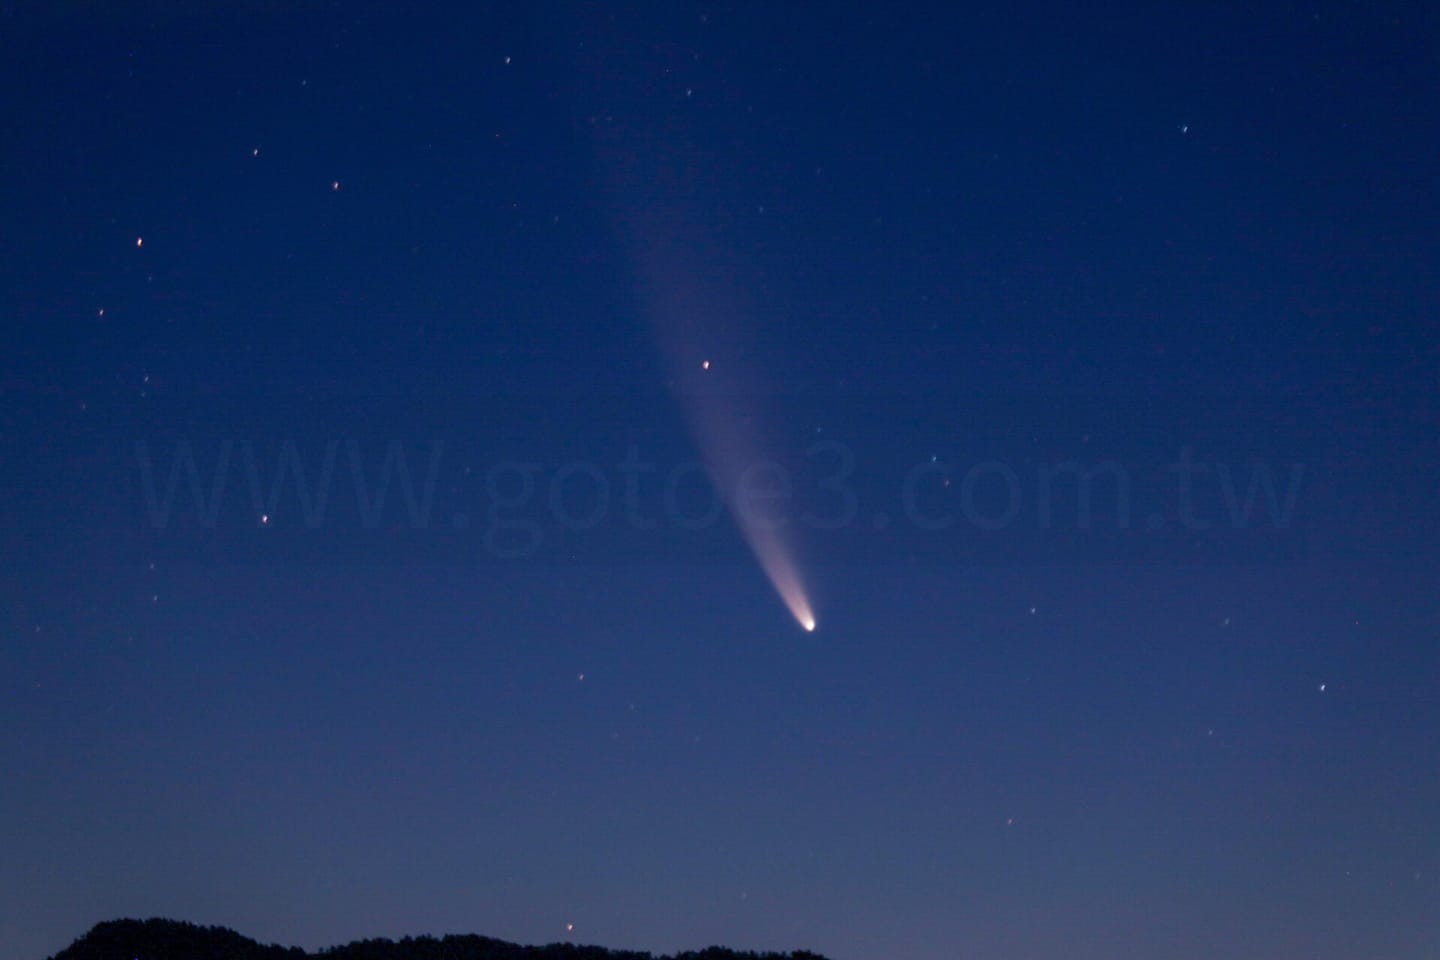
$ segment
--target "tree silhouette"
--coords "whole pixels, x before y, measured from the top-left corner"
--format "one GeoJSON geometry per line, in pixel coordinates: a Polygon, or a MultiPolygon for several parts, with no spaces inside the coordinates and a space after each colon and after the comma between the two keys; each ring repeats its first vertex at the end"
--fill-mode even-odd
{"type": "Polygon", "coordinates": [[[387,939],[366,939],[312,953],[293,947],[264,945],[223,927],[207,927],[167,919],[126,920],[104,922],[49,960],[827,960],[812,952],[778,953],[739,952],[717,946],[667,957],[655,957],[648,953],[562,943],[539,946],[525,946],[476,935],[406,937],[397,942],[387,939]]]}

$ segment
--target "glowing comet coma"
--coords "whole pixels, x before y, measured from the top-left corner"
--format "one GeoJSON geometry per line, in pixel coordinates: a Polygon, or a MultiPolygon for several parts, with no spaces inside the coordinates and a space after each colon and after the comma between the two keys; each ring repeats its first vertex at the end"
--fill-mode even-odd
{"type": "Polygon", "coordinates": [[[733,410],[725,408],[726,399],[701,391],[687,398],[691,405],[690,413],[698,441],[731,515],[776,592],[798,624],[809,633],[816,629],[816,619],[797,566],[792,548],[784,536],[784,518],[765,514],[744,498],[753,472],[776,466],[756,456],[760,447],[746,421],[733,410]]]}
{"type": "MultiPolygon", "coordinates": [[[[800,626],[808,633],[816,629],[816,620],[789,546],[780,536],[780,531],[763,525],[760,519],[735,501],[734,486],[726,486],[730,494],[727,498],[731,513],[764,572],[784,604],[800,626]]],[[[724,477],[725,473],[718,465],[711,463],[718,476],[724,477]]]]}

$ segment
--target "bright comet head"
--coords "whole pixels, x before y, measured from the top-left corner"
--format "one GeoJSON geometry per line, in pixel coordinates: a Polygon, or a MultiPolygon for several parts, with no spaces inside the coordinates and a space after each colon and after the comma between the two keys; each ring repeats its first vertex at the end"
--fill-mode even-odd
{"type": "Polygon", "coordinates": [[[813,632],[816,627],[816,619],[790,553],[779,539],[774,530],[759,527],[751,521],[746,514],[740,513],[737,518],[744,533],[768,578],[796,622],[807,632],[813,632]]]}

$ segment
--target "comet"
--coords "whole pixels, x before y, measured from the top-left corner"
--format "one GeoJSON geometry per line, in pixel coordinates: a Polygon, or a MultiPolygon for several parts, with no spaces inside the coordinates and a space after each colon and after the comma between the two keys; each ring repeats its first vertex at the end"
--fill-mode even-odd
{"type": "Polygon", "coordinates": [[[747,502],[744,495],[757,472],[778,472],[781,468],[763,455],[768,446],[758,426],[766,417],[757,400],[763,395],[749,385],[759,372],[744,360],[717,362],[715,346],[721,356],[744,357],[747,352],[735,339],[748,312],[738,285],[730,276],[716,277],[714,265],[728,262],[726,257],[704,255],[690,244],[651,235],[637,252],[638,272],[649,303],[655,334],[677,398],[685,410],[693,435],[727,509],[777,596],[803,631],[814,632],[818,624],[788,535],[791,521],[778,510],[764,511],[747,502]]]}
{"type": "MultiPolygon", "coordinates": [[[[814,632],[818,623],[799,573],[791,547],[781,536],[781,531],[761,525],[761,521],[736,503],[733,494],[725,499],[731,513],[764,573],[782,602],[800,627],[807,632],[814,632]]],[[[722,477],[726,474],[712,463],[717,475],[722,477]]]]}
{"type": "Polygon", "coordinates": [[[781,531],[763,526],[758,518],[735,503],[733,495],[727,501],[732,515],[765,574],[779,597],[801,628],[807,632],[814,632],[817,626],[816,619],[798,570],[792,549],[781,536],[781,531]]]}
{"type": "Polygon", "coordinates": [[[752,382],[765,379],[753,357],[755,342],[744,328],[759,313],[747,299],[758,274],[746,274],[743,239],[727,233],[729,220],[715,215],[713,193],[726,178],[723,168],[712,167],[679,129],[665,129],[664,134],[607,124],[594,128],[596,156],[610,199],[614,226],[629,248],[639,300],[648,315],[676,397],[685,409],[693,435],[730,514],[776,594],[802,630],[814,633],[818,621],[802,578],[785,517],[746,508],[742,484],[751,469],[762,464],[768,446],[757,425],[765,420],[764,410],[748,409],[761,394],[752,382]]]}
{"type": "Polygon", "coordinates": [[[781,600],[800,627],[807,632],[814,632],[817,625],[815,616],[788,545],[768,530],[756,530],[753,523],[747,523],[742,513],[732,507],[731,512],[763,571],[781,600]]]}
{"type": "MultiPolygon", "coordinates": [[[[756,473],[779,472],[780,466],[761,457],[765,446],[755,424],[762,419],[756,411],[735,399],[754,395],[733,386],[733,373],[715,383],[682,380],[688,389],[681,395],[695,438],[728,510],[768,581],[797,624],[806,632],[814,632],[818,624],[799,570],[794,549],[786,535],[788,518],[776,511],[764,512],[744,498],[756,473]]],[[[671,344],[681,355],[672,357],[672,368],[677,372],[697,369],[686,361],[683,345],[671,344]]],[[[700,365],[700,381],[709,381],[711,366],[707,360],[700,365]]]]}

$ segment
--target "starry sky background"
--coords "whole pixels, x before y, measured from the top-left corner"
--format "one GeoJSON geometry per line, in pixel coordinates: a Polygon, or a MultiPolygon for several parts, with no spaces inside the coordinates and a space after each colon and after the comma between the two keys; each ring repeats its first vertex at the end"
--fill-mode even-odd
{"type": "Polygon", "coordinates": [[[0,3],[0,564],[0,955],[34,960],[113,916],[172,916],[310,948],[366,936],[456,932],[670,951],[716,943],[861,958],[1416,958],[1440,956],[1440,633],[1436,306],[1440,306],[1440,11],[1426,3],[602,4],[98,3],[0,3]],[[792,485],[779,503],[820,629],[800,631],[697,470],[696,398],[725,410],[792,485]],[[1085,518],[1074,483],[1039,479],[1064,464],[1106,465],[1085,518]],[[190,455],[211,515],[193,500],[180,453],[190,455]],[[299,461],[323,507],[278,465],[299,461]]]}

